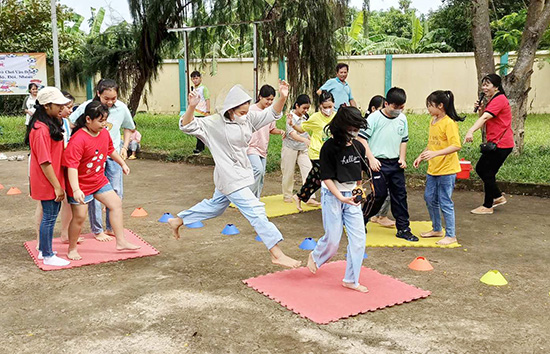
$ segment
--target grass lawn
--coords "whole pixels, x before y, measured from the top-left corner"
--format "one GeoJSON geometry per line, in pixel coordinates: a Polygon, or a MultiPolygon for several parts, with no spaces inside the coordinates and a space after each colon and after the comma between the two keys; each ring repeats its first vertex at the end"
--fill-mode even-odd
{"type": "MultiPolygon", "coordinates": [[[[550,121],[550,115],[529,115],[526,123],[525,146],[524,153],[520,156],[510,156],[499,172],[498,179],[503,181],[550,184],[550,129],[546,126],[550,121]]],[[[139,113],[135,118],[139,131],[143,134],[142,149],[149,152],[167,153],[170,161],[178,161],[191,154],[196,142],[195,138],[182,133],[178,128],[179,117],[175,115],[158,115],[139,113]]],[[[412,162],[425,147],[427,143],[429,116],[425,114],[408,114],[410,140],[408,148],[407,161],[409,166],[406,171],[411,174],[425,174],[427,167],[427,163],[423,163],[419,169],[415,170],[412,166],[412,162]]],[[[0,145],[22,142],[25,134],[24,117],[0,117],[0,125],[3,135],[0,136],[0,145]]],[[[268,152],[267,171],[278,170],[280,165],[280,154],[282,141],[280,136],[274,135],[270,141],[268,152]]],[[[471,161],[475,165],[479,156],[480,133],[476,132],[474,143],[466,145],[459,153],[460,157],[471,161]]],[[[465,122],[459,123],[462,138],[476,119],[476,115],[468,115],[465,122]]],[[[279,128],[284,129],[284,118],[276,122],[279,128]]]]}

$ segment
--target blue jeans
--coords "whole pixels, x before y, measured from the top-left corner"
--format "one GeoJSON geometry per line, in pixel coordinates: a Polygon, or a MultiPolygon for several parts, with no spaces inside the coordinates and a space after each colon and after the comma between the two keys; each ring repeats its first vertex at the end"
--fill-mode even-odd
{"type": "MultiPolygon", "coordinates": [[[[123,195],[123,174],[122,167],[110,158],[107,158],[105,168],[105,174],[113,189],[122,200],[123,195]]],[[[102,211],[102,207],[100,202],[95,199],[88,204],[88,213],[90,222],[91,230],[94,234],[98,234],[104,231],[103,226],[102,211]]],[[[109,208],[106,211],[106,230],[112,230],[109,217],[109,208]]]]}
{"type": "MultiPolygon", "coordinates": [[[[111,191],[113,190],[112,186],[108,183],[95,192],[91,194],[87,195],[85,195],[84,202],[85,204],[89,204],[90,202],[94,201],[94,197],[96,194],[100,194],[111,191]]],[[[79,202],[74,199],[74,197],[72,197],[68,196],[67,199],[69,204],[76,205],[80,204],[79,202]]]]}
{"type": "Polygon", "coordinates": [[[40,242],[39,249],[41,251],[44,258],[51,257],[54,255],[52,248],[52,244],[54,229],[57,217],[59,213],[61,205],[61,202],[57,202],[54,200],[48,200],[46,201],[41,201],[43,211],[43,215],[39,230],[39,238],[40,242]]]}
{"type": "Polygon", "coordinates": [[[283,239],[282,235],[275,225],[268,220],[265,211],[264,203],[260,202],[258,198],[253,194],[249,187],[245,187],[228,195],[225,195],[216,189],[211,199],[205,199],[194,206],[177,214],[183,221],[185,225],[204,220],[216,217],[222,214],[231,203],[237,206],[242,215],[249,221],[268,249],[272,248],[283,239]]]}
{"type": "Polygon", "coordinates": [[[424,196],[429,214],[432,222],[432,227],[434,231],[442,231],[441,217],[440,212],[443,213],[445,221],[445,232],[447,237],[455,237],[455,221],[454,204],[452,200],[452,194],[454,189],[456,178],[456,174],[447,175],[437,176],[427,175],[425,194],[424,196]]]}
{"type": "Polygon", "coordinates": [[[260,198],[264,183],[264,179],[266,171],[266,158],[259,155],[251,154],[252,155],[247,155],[251,163],[253,171],[255,183],[250,186],[251,191],[256,195],[258,199],[260,198]]]}
{"type": "MultiPolygon", "coordinates": [[[[320,238],[313,252],[313,259],[319,268],[337,253],[344,225],[348,238],[348,242],[346,263],[347,262],[345,274],[343,281],[349,283],[359,284],[359,278],[362,265],[366,241],[366,237],[365,226],[361,206],[354,206],[340,202],[327,188],[322,187],[321,192],[322,215],[325,232],[324,236],[320,238]]],[[[342,192],[343,196],[348,197],[352,196],[352,192],[342,192]]]]}

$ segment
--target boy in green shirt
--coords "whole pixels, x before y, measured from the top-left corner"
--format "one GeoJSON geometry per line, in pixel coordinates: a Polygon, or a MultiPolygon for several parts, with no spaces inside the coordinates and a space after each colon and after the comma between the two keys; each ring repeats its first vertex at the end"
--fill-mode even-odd
{"type": "MultiPolygon", "coordinates": [[[[195,70],[191,74],[191,79],[193,83],[191,90],[198,93],[200,99],[198,104],[195,108],[194,113],[194,118],[201,118],[210,115],[210,94],[208,88],[202,84],[202,78],[200,72],[195,70]]],[[[193,151],[193,153],[198,155],[204,150],[205,146],[201,140],[197,138],[196,148],[193,151]]]]}

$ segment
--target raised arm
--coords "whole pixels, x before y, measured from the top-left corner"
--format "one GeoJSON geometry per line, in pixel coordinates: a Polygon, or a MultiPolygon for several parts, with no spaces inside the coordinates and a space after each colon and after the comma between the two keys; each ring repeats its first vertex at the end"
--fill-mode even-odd
{"type": "Polygon", "coordinates": [[[180,125],[183,126],[187,125],[193,121],[194,117],[194,111],[200,100],[200,98],[197,92],[193,91],[189,93],[188,100],[189,104],[187,109],[185,113],[181,116],[180,121],[180,125]]]}

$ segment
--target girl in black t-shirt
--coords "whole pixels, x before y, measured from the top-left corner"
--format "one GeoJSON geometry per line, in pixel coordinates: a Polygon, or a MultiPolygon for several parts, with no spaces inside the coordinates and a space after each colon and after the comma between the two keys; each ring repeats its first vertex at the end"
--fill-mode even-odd
{"type": "Polygon", "coordinates": [[[358,109],[354,107],[341,107],[326,129],[332,136],[323,145],[320,152],[320,172],[322,183],[321,194],[323,223],[325,229],[325,233],[309,256],[307,266],[312,273],[316,273],[317,269],[333,257],[338,249],[344,224],[348,235],[347,265],[342,285],[347,288],[367,293],[367,288],[359,283],[359,278],[365,247],[366,235],[360,203],[351,193],[356,187],[361,186],[362,170],[366,170],[364,146],[356,140],[359,129],[366,129],[366,123],[358,109]]]}

